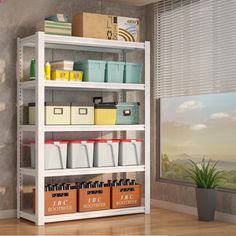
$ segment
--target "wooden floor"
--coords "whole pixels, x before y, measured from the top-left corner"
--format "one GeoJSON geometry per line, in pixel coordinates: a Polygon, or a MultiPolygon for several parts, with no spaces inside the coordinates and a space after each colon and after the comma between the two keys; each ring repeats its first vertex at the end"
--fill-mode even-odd
{"type": "Polygon", "coordinates": [[[86,220],[65,222],[61,223],[53,223],[38,227],[27,221],[14,219],[0,220],[0,235],[137,235],[180,236],[231,236],[236,236],[236,225],[233,225],[220,222],[199,222],[196,217],[178,213],[167,210],[156,208],[152,210],[150,215],[145,215],[141,214],[135,215],[114,217],[86,220]]]}

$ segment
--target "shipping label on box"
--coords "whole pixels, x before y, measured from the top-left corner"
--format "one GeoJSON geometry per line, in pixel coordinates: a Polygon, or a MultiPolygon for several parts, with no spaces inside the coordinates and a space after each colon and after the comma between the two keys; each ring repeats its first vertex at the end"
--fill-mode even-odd
{"type": "Polygon", "coordinates": [[[135,18],[123,17],[119,16],[117,17],[118,29],[118,40],[123,41],[137,42],[140,40],[139,37],[139,19],[135,18]]]}

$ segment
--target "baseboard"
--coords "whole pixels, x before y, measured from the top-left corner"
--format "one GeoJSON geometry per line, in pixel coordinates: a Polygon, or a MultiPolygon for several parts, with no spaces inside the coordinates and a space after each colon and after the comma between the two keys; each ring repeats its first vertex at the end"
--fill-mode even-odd
{"type": "MultiPolygon", "coordinates": [[[[170,210],[182,213],[193,215],[197,216],[197,209],[194,207],[183,205],[165,201],[153,199],[151,199],[151,206],[170,210]]],[[[236,224],[236,215],[229,214],[216,211],[215,215],[215,219],[219,221],[221,221],[229,223],[236,224]]]]}
{"type": "Polygon", "coordinates": [[[16,209],[11,209],[7,210],[0,210],[0,219],[1,219],[16,218],[16,209]]]}

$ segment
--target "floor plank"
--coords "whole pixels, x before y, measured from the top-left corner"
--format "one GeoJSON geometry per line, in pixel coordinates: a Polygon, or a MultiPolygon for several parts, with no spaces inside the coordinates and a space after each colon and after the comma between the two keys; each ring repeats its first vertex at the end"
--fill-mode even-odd
{"type": "Polygon", "coordinates": [[[163,209],[153,208],[150,215],[145,215],[141,214],[125,216],[112,217],[75,221],[64,222],[47,224],[44,226],[37,227],[32,223],[22,219],[18,220],[16,219],[0,220],[0,235],[145,235],[168,236],[197,236],[201,235],[212,236],[232,236],[236,235],[236,225],[219,222],[199,222],[195,216],[187,215],[163,209]]]}

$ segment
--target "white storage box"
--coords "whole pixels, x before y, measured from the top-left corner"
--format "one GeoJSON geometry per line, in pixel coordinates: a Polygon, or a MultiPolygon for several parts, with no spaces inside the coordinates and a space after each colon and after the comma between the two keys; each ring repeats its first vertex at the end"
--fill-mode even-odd
{"type": "MultiPolygon", "coordinates": [[[[70,103],[56,102],[46,102],[45,105],[45,125],[70,125],[70,103]]],[[[31,103],[27,106],[29,106],[29,123],[30,125],[34,125],[35,123],[35,103],[31,103]]]]}
{"type": "Polygon", "coordinates": [[[71,106],[71,124],[74,125],[93,125],[94,123],[94,105],[91,105],[87,106],[76,103],[72,103],[71,106]]]}
{"type": "Polygon", "coordinates": [[[70,168],[89,168],[93,167],[93,161],[94,145],[94,141],[86,140],[87,141],[79,140],[72,140],[74,141],[70,141],[68,147],[68,154],[67,167],[70,168]]]}
{"type": "Polygon", "coordinates": [[[74,61],[64,60],[60,60],[62,61],[55,61],[50,63],[51,65],[51,70],[60,70],[73,71],[74,61]]]}
{"type": "MultiPolygon", "coordinates": [[[[45,150],[44,154],[45,160],[45,170],[56,169],[64,169],[66,168],[67,158],[67,147],[68,141],[54,141],[48,140],[50,141],[45,141],[45,150]]],[[[34,168],[35,168],[35,143],[31,143],[30,145],[31,151],[31,167],[34,168]]]]}
{"type": "Polygon", "coordinates": [[[119,140],[95,140],[94,149],[94,166],[97,167],[109,167],[118,166],[118,158],[119,144],[119,140]]]}
{"type": "Polygon", "coordinates": [[[120,140],[119,149],[119,166],[123,166],[140,165],[141,163],[141,151],[142,141],[140,140],[134,140],[126,139],[124,140],[120,140]]]}

